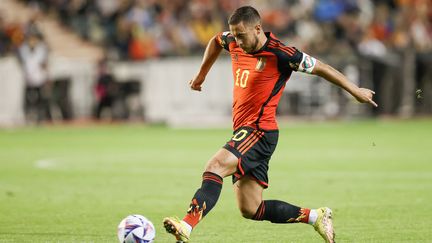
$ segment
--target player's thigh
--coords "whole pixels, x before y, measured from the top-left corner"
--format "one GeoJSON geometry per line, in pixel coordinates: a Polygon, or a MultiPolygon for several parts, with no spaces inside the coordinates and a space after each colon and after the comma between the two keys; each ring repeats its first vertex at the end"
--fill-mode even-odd
{"type": "Polygon", "coordinates": [[[219,175],[220,176],[224,178],[225,177],[234,174],[236,170],[238,162],[238,158],[232,153],[226,149],[222,148],[207,162],[205,170],[219,175]]]}
{"type": "Polygon", "coordinates": [[[237,199],[238,206],[243,216],[247,218],[252,218],[255,214],[258,208],[262,201],[262,194],[264,189],[263,186],[258,183],[255,178],[249,175],[245,175],[239,180],[234,184],[234,189],[237,199]]]}

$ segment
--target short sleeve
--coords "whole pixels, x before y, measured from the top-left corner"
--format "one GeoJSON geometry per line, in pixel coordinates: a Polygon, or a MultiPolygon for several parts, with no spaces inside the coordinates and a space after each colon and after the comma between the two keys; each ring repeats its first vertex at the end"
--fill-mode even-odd
{"type": "Polygon", "coordinates": [[[229,51],[229,44],[234,41],[235,41],[234,37],[232,35],[229,31],[225,31],[227,32],[222,32],[217,35],[216,39],[219,44],[225,49],[228,51],[229,51]]]}
{"type": "Polygon", "coordinates": [[[284,71],[288,70],[297,71],[308,73],[312,73],[316,63],[316,59],[305,53],[298,50],[297,48],[293,47],[288,47],[284,46],[279,48],[279,56],[278,54],[280,65],[284,71]]]}
{"type": "Polygon", "coordinates": [[[297,49],[298,48],[282,46],[278,48],[279,52],[279,56],[278,54],[279,60],[279,64],[285,71],[285,69],[289,69],[293,71],[297,71],[299,67],[303,55],[304,54],[297,49]]]}

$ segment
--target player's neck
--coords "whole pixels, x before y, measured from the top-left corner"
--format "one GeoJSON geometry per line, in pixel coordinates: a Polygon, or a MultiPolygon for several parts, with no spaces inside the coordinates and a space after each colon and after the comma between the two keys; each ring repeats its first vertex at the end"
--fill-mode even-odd
{"type": "Polygon", "coordinates": [[[255,51],[259,51],[266,43],[268,38],[265,34],[266,33],[262,32],[261,33],[258,37],[258,44],[255,51]]]}

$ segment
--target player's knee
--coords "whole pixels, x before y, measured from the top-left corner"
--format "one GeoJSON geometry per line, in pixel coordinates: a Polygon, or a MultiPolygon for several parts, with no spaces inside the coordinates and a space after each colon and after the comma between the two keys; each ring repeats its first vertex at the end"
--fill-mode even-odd
{"type": "Polygon", "coordinates": [[[251,219],[255,216],[256,210],[257,209],[252,209],[251,207],[245,206],[240,206],[239,208],[242,216],[247,219],[251,219]]]}

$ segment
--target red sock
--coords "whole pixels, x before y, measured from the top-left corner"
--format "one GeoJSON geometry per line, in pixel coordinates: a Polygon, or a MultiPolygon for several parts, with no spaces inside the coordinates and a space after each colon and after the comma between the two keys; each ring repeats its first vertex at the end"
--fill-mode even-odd
{"type": "Polygon", "coordinates": [[[300,215],[299,216],[297,219],[299,221],[303,223],[306,223],[307,224],[309,220],[310,209],[306,208],[301,208],[299,212],[300,215]]]}
{"type": "Polygon", "coordinates": [[[189,208],[188,212],[182,220],[189,224],[193,229],[197,223],[201,220],[203,216],[203,212],[206,208],[206,206],[205,201],[202,208],[200,209],[196,200],[197,199],[193,199],[192,202],[194,205],[189,208]]]}
{"type": "Polygon", "coordinates": [[[187,223],[193,228],[215,205],[219,197],[222,188],[223,180],[219,175],[209,172],[204,172],[202,184],[200,189],[198,189],[193,198],[188,211],[183,220],[187,223]]]}

